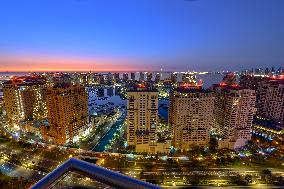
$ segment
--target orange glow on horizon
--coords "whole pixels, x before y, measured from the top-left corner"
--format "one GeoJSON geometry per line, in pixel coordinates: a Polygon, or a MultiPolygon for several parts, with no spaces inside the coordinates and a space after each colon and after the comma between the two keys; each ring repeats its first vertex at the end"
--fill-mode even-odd
{"type": "Polygon", "coordinates": [[[66,71],[66,72],[70,71],[87,72],[91,71],[100,72],[104,72],[115,71],[119,72],[126,71],[136,71],[140,70],[147,71],[154,71],[149,69],[141,60],[130,59],[124,58],[91,58],[73,57],[69,58],[59,57],[37,56],[0,56],[0,72],[52,72],[66,71]],[[136,65],[133,63],[139,63],[136,65]]]}

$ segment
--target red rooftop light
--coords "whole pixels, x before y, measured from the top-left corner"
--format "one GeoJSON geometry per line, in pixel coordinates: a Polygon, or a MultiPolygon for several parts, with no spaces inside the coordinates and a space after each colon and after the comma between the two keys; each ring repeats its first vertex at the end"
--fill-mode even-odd
{"type": "Polygon", "coordinates": [[[145,88],[147,87],[143,84],[138,84],[138,87],[141,88],[145,88]]]}
{"type": "Polygon", "coordinates": [[[222,86],[226,86],[227,84],[226,83],[222,81],[222,83],[221,81],[219,85],[222,86]]]}

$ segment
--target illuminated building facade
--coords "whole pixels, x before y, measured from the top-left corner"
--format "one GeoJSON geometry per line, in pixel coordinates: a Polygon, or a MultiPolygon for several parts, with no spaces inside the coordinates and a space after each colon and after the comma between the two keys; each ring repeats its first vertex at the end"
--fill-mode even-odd
{"type": "Polygon", "coordinates": [[[139,75],[139,80],[140,82],[144,81],[144,78],[145,76],[143,72],[140,72],[139,75]]]}
{"type": "Polygon", "coordinates": [[[257,115],[259,115],[263,117],[271,120],[278,123],[283,124],[284,124],[284,79],[283,75],[278,77],[270,78],[269,80],[261,81],[258,86],[257,99],[257,115]]]}
{"type": "Polygon", "coordinates": [[[227,148],[232,149],[239,148],[245,145],[247,141],[251,140],[251,132],[253,117],[256,111],[255,106],[256,96],[254,90],[248,89],[243,88],[235,84],[231,85],[228,85],[225,83],[212,86],[215,93],[214,118],[214,127],[216,132],[220,137],[219,144],[219,148],[227,148]]]}
{"type": "Polygon", "coordinates": [[[182,76],[182,82],[187,83],[196,83],[196,75],[192,73],[186,72],[187,73],[183,73],[182,76]]]}
{"type": "Polygon", "coordinates": [[[9,81],[5,82],[3,86],[3,95],[4,104],[8,120],[12,124],[18,124],[22,121],[27,121],[38,120],[43,119],[47,117],[46,98],[46,90],[47,86],[45,82],[45,79],[41,78],[31,77],[21,77],[19,78],[15,77],[9,81]]]}
{"type": "Polygon", "coordinates": [[[170,79],[172,83],[176,83],[177,81],[177,73],[171,73],[170,79]]]}
{"type": "Polygon", "coordinates": [[[161,78],[161,74],[160,73],[156,73],[155,77],[155,81],[156,83],[160,82],[161,78]]]}
{"type": "Polygon", "coordinates": [[[119,83],[120,81],[119,73],[114,73],[113,75],[114,81],[115,83],[119,83]]]}
{"type": "Polygon", "coordinates": [[[135,81],[135,73],[131,73],[131,80],[134,81],[135,81]]]}
{"type": "Polygon", "coordinates": [[[106,84],[108,85],[112,85],[113,83],[113,74],[109,72],[106,76],[106,84]]]}
{"type": "Polygon", "coordinates": [[[147,77],[147,81],[150,82],[152,81],[153,74],[151,73],[153,72],[147,72],[146,77],[147,77]]]}
{"type": "Polygon", "coordinates": [[[123,73],[123,78],[121,79],[125,82],[127,82],[129,78],[128,73],[123,73]]]}
{"type": "Polygon", "coordinates": [[[209,134],[210,129],[213,127],[213,117],[214,99],[214,95],[210,91],[199,88],[201,87],[194,86],[193,88],[185,86],[176,89],[171,92],[170,96],[169,119],[169,123],[172,128],[173,134],[173,146],[178,149],[185,151],[189,150],[194,145],[204,146],[208,143],[210,139],[209,134]]]}
{"type": "Polygon", "coordinates": [[[136,152],[157,153],[157,133],[156,133],[158,117],[158,91],[154,90],[149,90],[145,88],[137,88],[136,90],[132,90],[127,93],[127,111],[128,109],[127,118],[127,126],[128,124],[127,133],[127,139],[128,145],[134,147],[136,152]]]}
{"type": "Polygon", "coordinates": [[[59,85],[48,88],[47,97],[48,120],[49,122],[50,128],[48,132],[48,137],[58,144],[64,144],[68,142],[74,142],[77,136],[85,131],[87,127],[88,123],[88,96],[86,91],[84,87],[79,85],[59,85]]]}

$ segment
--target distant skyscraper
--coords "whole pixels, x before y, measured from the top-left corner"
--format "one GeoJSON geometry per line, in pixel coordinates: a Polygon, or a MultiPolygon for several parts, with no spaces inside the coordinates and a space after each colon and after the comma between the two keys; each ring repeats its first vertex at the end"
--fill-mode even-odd
{"type": "Polygon", "coordinates": [[[257,90],[260,83],[262,81],[266,80],[267,78],[259,76],[246,75],[242,75],[240,78],[239,82],[241,87],[248,88],[253,90],[257,90]]]}
{"type": "Polygon", "coordinates": [[[193,73],[185,72],[187,73],[183,73],[182,76],[182,82],[187,83],[192,83],[192,84],[196,83],[196,75],[193,73]]]}
{"type": "MultiPolygon", "coordinates": [[[[79,76],[80,81],[79,84],[86,86],[89,84],[89,78],[88,74],[83,73],[82,72],[79,76]]],[[[68,82],[69,84],[71,83],[69,82],[68,82]]]]}
{"type": "Polygon", "coordinates": [[[112,85],[113,83],[113,77],[112,73],[109,72],[106,76],[106,84],[108,85],[112,85]]]}
{"type": "Polygon", "coordinates": [[[144,87],[139,89],[130,91],[127,94],[127,126],[128,124],[127,133],[127,139],[128,145],[134,147],[136,152],[141,152],[156,153],[158,149],[157,148],[157,133],[156,133],[158,117],[158,91],[145,89],[144,87]]]}
{"type": "Polygon", "coordinates": [[[155,82],[158,83],[161,79],[161,74],[160,73],[156,73],[155,78],[155,82]]]}
{"type": "Polygon", "coordinates": [[[214,127],[222,139],[219,143],[219,148],[228,148],[233,149],[241,147],[245,145],[247,141],[251,140],[251,132],[253,117],[256,111],[255,106],[256,95],[254,90],[248,89],[243,88],[235,84],[231,85],[227,85],[223,83],[214,86],[213,88],[215,92],[214,120],[214,127]]]}
{"type": "Polygon", "coordinates": [[[98,76],[98,83],[102,85],[106,84],[105,83],[104,75],[100,74],[98,76]]]}
{"type": "Polygon", "coordinates": [[[144,81],[144,77],[145,77],[143,72],[140,72],[139,75],[139,80],[140,82],[144,81]]]}
{"type": "Polygon", "coordinates": [[[46,90],[47,86],[45,83],[45,79],[41,78],[27,77],[20,77],[18,78],[16,77],[8,81],[3,84],[3,98],[8,120],[11,123],[18,124],[20,121],[37,120],[46,118],[47,115],[45,98],[46,100],[46,90]]]}
{"type": "Polygon", "coordinates": [[[115,73],[113,74],[114,76],[114,81],[115,83],[119,83],[120,81],[119,73],[115,73]]]}
{"type": "Polygon", "coordinates": [[[177,81],[177,73],[171,73],[171,78],[170,78],[172,83],[176,83],[177,81]]]}
{"type": "Polygon", "coordinates": [[[46,137],[54,142],[58,144],[64,144],[68,142],[73,142],[77,140],[79,135],[83,133],[86,129],[88,124],[88,96],[86,91],[83,86],[75,85],[77,86],[69,85],[61,85],[48,88],[47,100],[48,118],[50,128],[46,137]]]}
{"type": "Polygon", "coordinates": [[[236,74],[235,74],[231,72],[232,73],[229,73],[224,77],[222,82],[227,85],[236,85],[237,83],[237,79],[236,74]]]}
{"type": "Polygon", "coordinates": [[[131,80],[134,81],[135,81],[135,73],[131,73],[131,80]]]}
{"type": "Polygon", "coordinates": [[[123,81],[126,82],[127,82],[129,78],[128,73],[124,73],[123,76],[123,81]]]}
{"type": "Polygon", "coordinates": [[[152,76],[153,78],[152,72],[147,72],[146,77],[147,75],[147,81],[150,82],[152,81],[152,76]]]}
{"type": "Polygon", "coordinates": [[[213,125],[213,118],[214,98],[213,94],[209,91],[195,87],[191,88],[185,87],[186,88],[181,87],[174,90],[170,95],[169,119],[169,123],[172,128],[173,132],[173,146],[184,151],[188,150],[195,145],[204,146],[209,142],[210,138],[209,132],[213,125]]]}

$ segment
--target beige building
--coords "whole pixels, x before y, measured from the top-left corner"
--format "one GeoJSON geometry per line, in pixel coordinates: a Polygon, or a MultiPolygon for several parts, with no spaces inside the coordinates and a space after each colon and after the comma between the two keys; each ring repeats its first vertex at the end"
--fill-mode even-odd
{"type": "Polygon", "coordinates": [[[21,77],[19,78],[14,78],[4,83],[3,88],[3,96],[4,104],[8,120],[12,124],[18,125],[20,121],[28,121],[44,119],[47,117],[46,98],[46,89],[47,87],[44,80],[39,78],[27,77],[21,77]]]}
{"type": "Polygon", "coordinates": [[[204,146],[208,143],[210,139],[209,132],[213,125],[213,117],[214,97],[212,93],[207,90],[202,89],[198,88],[182,88],[180,87],[172,92],[170,95],[169,120],[169,123],[172,128],[173,132],[173,146],[178,149],[185,151],[189,150],[194,145],[204,146]]]}
{"type": "Polygon", "coordinates": [[[156,131],[157,127],[158,115],[158,91],[154,90],[150,90],[143,88],[138,88],[137,90],[129,91],[127,94],[127,111],[128,109],[127,118],[127,139],[128,145],[134,148],[136,152],[156,153],[160,152],[164,153],[169,151],[170,145],[166,143],[158,143],[157,135],[156,131]]]}
{"type": "Polygon", "coordinates": [[[218,85],[214,85],[215,96],[214,119],[214,127],[215,131],[219,136],[222,140],[219,140],[219,148],[226,148],[233,149],[241,147],[245,145],[247,141],[251,140],[251,132],[253,117],[256,111],[255,104],[256,96],[254,90],[248,89],[243,88],[235,84],[233,85],[228,85],[224,83],[218,85]]]}
{"type": "Polygon", "coordinates": [[[54,140],[52,141],[59,144],[63,144],[76,141],[79,135],[83,133],[87,129],[88,123],[88,96],[86,91],[84,87],[79,85],[59,85],[61,86],[56,86],[48,88],[47,101],[48,115],[48,119],[50,127],[47,134],[54,140]]]}
{"type": "Polygon", "coordinates": [[[277,78],[271,78],[267,80],[261,81],[258,86],[257,110],[257,114],[273,121],[284,125],[284,76],[277,78]]]}

